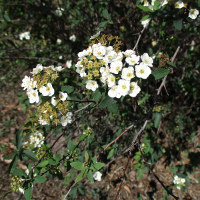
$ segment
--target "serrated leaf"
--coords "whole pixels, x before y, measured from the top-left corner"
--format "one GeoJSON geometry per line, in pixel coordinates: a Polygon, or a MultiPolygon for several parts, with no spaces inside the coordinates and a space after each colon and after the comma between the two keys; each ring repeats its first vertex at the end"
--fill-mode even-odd
{"type": "Polygon", "coordinates": [[[150,18],[150,15],[146,15],[139,21],[141,22],[146,20],[150,18]]]}
{"type": "Polygon", "coordinates": [[[80,170],[81,171],[86,169],[86,167],[84,167],[82,162],[78,161],[74,162],[73,161],[70,165],[77,170],[80,170]]]}
{"type": "Polygon", "coordinates": [[[139,5],[136,6],[145,12],[155,12],[149,8],[145,6],[139,5]]]}
{"type": "Polygon", "coordinates": [[[107,159],[109,159],[113,156],[114,152],[114,149],[111,149],[109,152],[108,157],[107,155],[107,159]]]}
{"type": "Polygon", "coordinates": [[[23,154],[30,159],[35,162],[38,160],[35,154],[36,153],[31,152],[33,151],[27,150],[23,150],[22,153],[23,154]]]}
{"type": "Polygon", "coordinates": [[[167,64],[173,67],[177,67],[176,66],[173,62],[167,62],[167,64]]]}
{"type": "Polygon", "coordinates": [[[115,102],[114,102],[108,107],[108,111],[116,114],[119,112],[118,108],[118,104],[115,102]]]}
{"type": "Polygon", "coordinates": [[[105,164],[100,162],[98,162],[93,165],[93,166],[96,171],[100,170],[105,164]]]}
{"type": "Polygon", "coordinates": [[[45,160],[41,162],[36,166],[42,168],[48,165],[49,163],[49,161],[47,160],[45,160]]]}
{"type": "Polygon", "coordinates": [[[69,94],[73,92],[74,91],[74,87],[72,86],[62,86],[61,89],[62,92],[67,92],[69,94]]]}
{"type": "Polygon", "coordinates": [[[40,175],[37,175],[34,179],[34,183],[44,183],[47,179],[47,178],[40,175]]]}
{"type": "Polygon", "coordinates": [[[156,69],[152,71],[152,75],[154,76],[155,80],[158,80],[162,78],[170,73],[170,70],[165,68],[159,68],[161,69],[156,69]]]}
{"type": "Polygon", "coordinates": [[[114,100],[114,99],[107,96],[107,97],[104,98],[99,105],[99,108],[105,108],[110,106],[115,103],[117,102],[114,100]]]}
{"type": "Polygon", "coordinates": [[[177,19],[179,20],[175,20],[174,19],[173,24],[176,29],[180,31],[181,29],[182,31],[182,19],[177,19]]]}
{"type": "Polygon", "coordinates": [[[54,166],[58,164],[57,163],[56,161],[52,159],[48,159],[48,162],[49,164],[54,166]]]}

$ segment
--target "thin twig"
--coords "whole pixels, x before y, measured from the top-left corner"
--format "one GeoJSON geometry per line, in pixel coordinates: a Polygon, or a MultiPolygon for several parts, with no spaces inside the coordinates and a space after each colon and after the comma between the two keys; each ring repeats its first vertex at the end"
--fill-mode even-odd
{"type": "Polygon", "coordinates": [[[67,198],[67,197],[72,189],[76,184],[76,182],[74,182],[71,186],[70,188],[64,197],[64,200],[68,199],[67,198]]]}
{"type": "Polygon", "coordinates": [[[154,176],[156,179],[167,192],[167,193],[173,197],[173,198],[177,200],[180,198],[177,197],[169,190],[168,189],[164,184],[159,178],[153,171],[151,168],[150,164],[147,162],[142,151],[140,147],[140,145],[138,146],[139,148],[139,150],[142,156],[144,162],[147,166],[149,170],[154,176]]]}

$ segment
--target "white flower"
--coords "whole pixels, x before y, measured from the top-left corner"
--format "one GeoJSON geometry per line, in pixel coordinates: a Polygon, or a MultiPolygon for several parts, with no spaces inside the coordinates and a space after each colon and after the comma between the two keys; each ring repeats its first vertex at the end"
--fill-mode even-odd
{"type": "Polygon", "coordinates": [[[162,2],[161,6],[163,6],[167,4],[168,4],[168,0],[162,0],[162,2]]]}
{"type": "Polygon", "coordinates": [[[133,67],[129,67],[127,68],[123,68],[122,70],[122,74],[121,78],[129,81],[134,77],[134,71],[133,67]]]}
{"type": "Polygon", "coordinates": [[[25,89],[24,90],[28,89],[26,90],[31,90],[37,87],[37,82],[32,80],[34,79],[27,76],[26,75],[22,81],[22,82],[21,86],[25,89]]]}
{"type": "Polygon", "coordinates": [[[43,117],[39,117],[39,121],[38,119],[39,124],[44,125],[49,125],[49,123],[43,119],[41,118],[43,117]]]}
{"type": "Polygon", "coordinates": [[[146,53],[145,53],[141,56],[141,60],[148,66],[152,67],[153,65],[152,66],[153,62],[153,59],[146,53]]]}
{"type": "Polygon", "coordinates": [[[76,40],[76,36],[74,34],[70,36],[69,39],[70,40],[73,42],[77,41],[76,40]]]}
{"type": "Polygon", "coordinates": [[[72,114],[73,113],[69,112],[64,116],[62,116],[60,121],[61,121],[62,126],[66,126],[68,124],[72,122],[72,118],[71,120],[72,116],[72,114]]]}
{"type": "Polygon", "coordinates": [[[91,40],[97,38],[100,34],[101,32],[99,30],[98,32],[90,37],[91,40]]]}
{"type": "Polygon", "coordinates": [[[20,40],[27,39],[25,40],[30,40],[30,32],[26,32],[19,34],[19,36],[20,40]]]}
{"type": "Polygon", "coordinates": [[[58,38],[56,41],[56,42],[59,46],[62,42],[62,40],[58,38]]]}
{"type": "Polygon", "coordinates": [[[135,51],[131,50],[127,50],[124,52],[122,53],[127,57],[129,57],[133,54],[135,54],[135,51]]]}
{"type": "Polygon", "coordinates": [[[120,53],[117,53],[117,55],[115,59],[112,61],[122,61],[123,57],[123,53],[122,52],[118,52],[120,53]]]}
{"type": "Polygon", "coordinates": [[[59,72],[65,69],[61,67],[63,66],[58,66],[54,68],[56,72],[57,71],[59,72]]]}
{"type": "Polygon", "coordinates": [[[138,64],[140,58],[141,57],[134,54],[130,55],[132,56],[126,58],[125,60],[128,64],[132,66],[136,64],[138,64]]]}
{"type": "Polygon", "coordinates": [[[103,59],[103,58],[105,55],[106,51],[106,47],[102,45],[100,44],[102,43],[97,43],[99,44],[94,44],[92,47],[93,55],[99,59],[103,59]]]}
{"type": "Polygon", "coordinates": [[[150,18],[148,19],[144,20],[140,23],[144,26],[142,27],[146,27],[149,23],[151,19],[150,18]]]}
{"type": "Polygon", "coordinates": [[[42,64],[37,64],[35,68],[33,68],[33,71],[31,72],[34,76],[35,75],[37,74],[43,70],[43,68],[42,64]]]}
{"type": "Polygon", "coordinates": [[[78,53],[78,55],[79,59],[84,57],[88,55],[88,51],[86,50],[84,50],[78,53]]]}
{"type": "Polygon", "coordinates": [[[130,85],[130,89],[128,93],[131,97],[136,97],[137,95],[141,90],[141,89],[137,84],[136,82],[131,82],[130,85]]]}
{"type": "Polygon", "coordinates": [[[114,51],[109,51],[106,55],[104,59],[105,59],[106,63],[110,63],[117,57],[117,53],[114,51]]]}
{"type": "Polygon", "coordinates": [[[107,81],[108,87],[111,87],[115,85],[115,76],[111,74],[107,76],[107,81]]]}
{"type": "Polygon", "coordinates": [[[40,93],[42,93],[43,96],[52,96],[54,93],[54,88],[53,88],[51,83],[47,83],[47,86],[43,86],[39,89],[40,93]]]}
{"type": "Polygon", "coordinates": [[[179,8],[180,9],[184,7],[184,3],[181,1],[179,1],[175,3],[175,8],[179,8]]]}
{"type": "Polygon", "coordinates": [[[189,13],[189,17],[192,19],[196,19],[199,14],[199,11],[196,9],[190,9],[189,13]]]}
{"type": "Polygon", "coordinates": [[[102,174],[98,171],[94,173],[93,176],[94,180],[101,181],[101,178],[102,174]]]}
{"type": "Polygon", "coordinates": [[[65,101],[68,96],[68,94],[67,93],[59,92],[59,96],[60,100],[65,101]]]}
{"type": "Polygon", "coordinates": [[[34,145],[34,148],[38,148],[41,147],[44,142],[44,136],[38,131],[37,131],[32,135],[30,137],[30,145],[34,145]]]}
{"type": "Polygon", "coordinates": [[[113,86],[112,86],[108,92],[108,96],[112,97],[110,98],[116,98],[114,97],[119,98],[121,97],[121,95],[118,91],[118,87],[120,86],[115,85],[113,86]]]}
{"type": "Polygon", "coordinates": [[[148,66],[143,63],[139,63],[141,64],[135,66],[136,76],[139,78],[145,79],[151,74],[151,70],[148,66]]]}
{"type": "Polygon", "coordinates": [[[120,79],[118,82],[118,88],[117,89],[118,93],[119,93],[123,96],[127,95],[130,89],[130,82],[126,80],[120,79]]]}
{"type": "Polygon", "coordinates": [[[61,55],[57,58],[62,59],[64,57],[61,55]]]}
{"type": "Polygon", "coordinates": [[[110,68],[110,72],[115,73],[113,74],[118,74],[119,72],[120,71],[121,71],[123,64],[121,61],[115,61],[111,63],[110,68]]]}
{"type": "Polygon", "coordinates": [[[86,88],[90,90],[95,91],[98,87],[98,85],[96,81],[91,80],[87,80],[86,84],[86,88]]]}
{"type": "Polygon", "coordinates": [[[71,68],[72,64],[72,60],[67,60],[66,63],[67,68],[71,68]]]}
{"type": "Polygon", "coordinates": [[[59,7],[58,7],[56,11],[55,12],[56,15],[60,17],[61,16],[62,16],[64,9],[59,7]]]}
{"type": "Polygon", "coordinates": [[[51,98],[51,103],[54,107],[55,106],[59,103],[58,102],[55,98],[55,96],[51,98]]]}
{"type": "Polygon", "coordinates": [[[39,98],[38,91],[33,89],[31,91],[30,89],[27,93],[29,100],[30,103],[39,103],[39,98]]]}
{"type": "Polygon", "coordinates": [[[150,5],[148,1],[146,0],[144,0],[144,2],[143,6],[149,7],[148,6],[150,5]]]}

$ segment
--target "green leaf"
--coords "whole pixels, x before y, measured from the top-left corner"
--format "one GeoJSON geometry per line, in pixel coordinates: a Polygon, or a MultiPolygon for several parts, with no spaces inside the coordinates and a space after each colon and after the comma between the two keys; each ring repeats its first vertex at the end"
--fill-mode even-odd
{"type": "Polygon", "coordinates": [[[22,142],[22,137],[23,139],[22,135],[23,131],[18,131],[16,135],[16,146],[18,150],[21,148],[22,142]]]}
{"type": "Polygon", "coordinates": [[[87,169],[85,170],[78,174],[78,175],[75,180],[75,184],[76,183],[82,180],[87,174],[87,169]]]}
{"type": "Polygon", "coordinates": [[[74,91],[74,87],[72,86],[62,86],[61,89],[62,92],[67,92],[69,94],[73,92],[74,91]]]}
{"type": "Polygon", "coordinates": [[[14,169],[10,172],[15,176],[16,176],[23,177],[21,176],[27,177],[27,175],[24,170],[20,169],[14,169]]]}
{"type": "Polygon", "coordinates": [[[162,78],[170,73],[170,70],[165,68],[158,68],[160,69],[156,69],[152,71],[152,75],[154,76],[155,80],[158,80],[162,78]]]}
{"type": "Polygon", "coordinates": [[[179,20],[175,20],[174,19],[173,24],[176,29],[180,31],[181,29],[182,31],[182,19],[177,19],[179,20]]]}
{"type": "Polygon", "coordinates": [[[22,153],[23,154],[30,159],[35,162],[38,160],[35,154],[36,153],[31,152],[33,151],[27,150],[23,150],[22,153]]]}
{"type": "Polygon", "coordinates": [[[155,0],[154,6],[154,10],[158,10],[160,8],[161,2],[157,0],[156,2],[155,0]]]}
{"type": "Polygon", "coordinates": [[[74,162],[73,161],[70,165],[77,170],[80,170],[81,171],[86,169],[86,167],[84,167],[82,162],[78,161],[74,162]]]}
{"type": "Polygon", "coordinates": [[[92,170],[89,170],[88,175],[88,179],[92,182],[94,182],[92,170]]]}
{"type": "Polygon", "coordinates": [[[118,106],[118,105],[114,99],[115,103],[114,101],[108,108],[108,111],[116,114],[119,113],[118,106]]]}
{"type": "Polygon", "coordinates": [[[109,14],[107,9],[104,9],[102,13],[104,18],[108,20],[110,19],[110,14],[109,14]]]}
{"type": "Polygon", "coordinates": [[[89,155],[87,151],[85,151],[85,162],[88,162],[89,158],[89,155]]]}
{"type": "Polygon", "coordinates": [[[27,184],[29,185],[28,188],[27,187],[24,191],[24,195],[26,200],[31,200],[32,196],[32,189],[31,184],[27,184]]]}
{"type": "Polygon", "coordinates": [[[57,163],[56,161],[52,159],[48,159],[48,162],[49,164],[54,166],[58,164],[57,163]]]}
{"type": "Polygon", "coordinates": [[[109,152],[108,157],[107,155],[107,159],[109,159],[113,156],[114,152],[114,149],[111,149],[109,152]]]}
{"type": "Polygon", "coordinates": [[[98,102],[100,99],[101,98],[101,94],[99,90],[97,89],[93,94],[93,98],[95,102],[98,102]]]}
{"type": "Polygon", "coordinates": [[[145,12],[155,12],[149,8],[145,6],[139,5],[136,6],[145,12]]]}
{"type": "Polygon", "coordinates": [[[105,108],[110,106],[114,103],[116,103],[116,101],[114,99],[107,96],[107,97],[104,98],[99,105],[99,108],[105,108]]]}
{"type": "Polygon", "coordinates": [[[67,146],[67,147],[69,151],[73,151],[75,149],[76,145],[76,143],[71,140],[69,140],[67,146]]]}
{"type": "Polygon", "coordinates": [[[108,22],[109,21],[103,21],[105,22],[101,22],[98,26],[98,27],[103,28],[106,26],[107,26],[108,22]]]}
{"type": "Polygon", "coordinates": [[[11,21],[9,16],[5,14],[3,16],[6,21],[9,22],[11,21]]]}
{"type": "Polygon", "coordinates": [[[48,165],[49,163],[49,161],[47,160],[45,160],[41,162],[36,166],[42,168],[48,165]]]}
{"type": "Polygon", "coordinates": [[[152,119],[154,120],[154,127],[157,128],[159,127],[160,121],[162,117],[162,113],[158,112],[154,113],[153,113],[152,119]]]}
{"type": "Polygon", "coordinates": [[[34,179],[34,183],[44,183],[47,179],[47,178],[40,175],[37,175],[34,179]]]}
{"type": "Polygon", "coordinates": [[[173,62],[167,62],[167,64],[173,67],[177,67],[176,66],[173,62]]]}
{"type": "Polygon", "coordinates": [[[14,156],[12,161],[9,166],[8,172],[10,173],[14,167],[15,168],[16,168],[17,162],[19,158],[15,153],[15,156],[14,156]]]}
{"type": "Polygon", "coordinates": [[[100,162],[98,162],[93,165],[93,166],[96,171],[100,170],[105,164],[100,162]]]}
{"type": "Polygon", "coordinates": [[[87,137],[89,137],[85,134],[82,134],[78,141],[81,142],[82,141],[87,137]]]}
{"type": "Polygon", "coordinates": [[[141,22],[146,20],[150,18],[150,15],[146,15],[139,21],[141,22]]]}

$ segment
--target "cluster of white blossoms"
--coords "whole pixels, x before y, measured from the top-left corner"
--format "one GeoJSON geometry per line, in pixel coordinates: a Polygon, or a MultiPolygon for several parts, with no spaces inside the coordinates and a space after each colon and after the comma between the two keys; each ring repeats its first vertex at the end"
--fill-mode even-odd
{"type": "Polygon", "coordinates": [[[25,40],[30,40],[30,32],[24,32],[20,34],[19,33],[19,38],[20,40],[27,39],[25,40]]]}
{"type": "MultiPolygon", "coordinates": [[[[23,80],[21,85],[26,92],[28,97],[31,104],[36,103],[38,116],[38,120],[39,124],[44,125],[49,125],[50,121],[51,121],[56,125],[60,123],[63,127],[72,122],[71,121],[72,113],[68,112],[68,103],[67,99],[68,95],[66,92],[59,91],[55,91],[53,84],[55,80],[59,77],[58,73],[65,69],[60,66],[57,67],[51,66],[46,67],[39,64],[33,69],[32,73],[32,77],[28,76],[25,76],[23,80]],[[62,114],[61,118],[60,114],[62,114]]],[[[34,138],[32,138],[33,140],[34,142],[34,138]]]]}
{"type": "Polygon", "coordinates": [[[55,10],[55,14],[60,17],[61,16],[62,16],[64,9],[60,7],[59,7],[55,10]]]}
{"type": "Polygon", "coordinates": [[[186,182],[185,178],[181,178],[176,175],[175,177],[174,175],[174,179],[173,182],[176,186],[176,188],[180,190],[182,187],[185,187],[185,182],[186,182]]]}
{"type": "MultiPolygon", "coordinates": [[[[189,11],[188,17],[192,19],[196,19],[199,14],[199,11],[196,9],[192,9],[192,7],[189,11]]],[[[188,5],[184,3],[184,2],[180,0],[175,3],[175,8],[176,8],[180,9],[185,7],[188,5]]]]}
{"type": "Polygon", "coordinates": [[[75,42],[76,40],[76,36],[74,34],[70,36],[69,39],[70,41],[75,42]]]}
{"type": "MultiPolygon", "coordinates": [[[[189,11],[188,17],[192,19],[196,19],[199,14],[199,10],[195,9],[192,9],[192,7],[189,11]]],[[[152,0],[150,4],[148,0],[144,0],[143,2],[143,6],[145,6],[151,9],[152,10],[154,9],[154,5],[156,0],[152,0]]],[[[186,5],[183,1],[180,0],[175,3],[175,8],[181,9],[182,8],[187,7],[187,3],[186,5]]],[[[146,27],[149,24],[150,20],[150,18],[144,20],[140,23],[144,26],[142,27],[146,27]]],[[[160,7],[162,7],[167,4],[168,4],[168,0],[162,0],[161,3],[160,7]]]]}
{"type": "Polygon", "coordinates": [[[153,59],[146,53],[140,56],[136,54],[133,50],[127,50],[123,52],[120,51],[116,52],[113,46],[105,46],[100,43],[94,44],[87,49],[80,52],[78,54],[79,59],[75,66],[76,66],[76,72],[80,74],[81,77],[87,77],[86,86],[87,89],[94,91],[99,87],[100,82],[108,86],[108,95],[113,98],[119,98],[128,95],[132,97],[136,97],[141,90],[137,82],[137,78],[147,79],[151,72],[151,67],[153,67],[153,59]]]}
{"type": "MultiPolygon", "coordinates": [[[[37,82],[32,78],[26,75],[22,81],[21,87],[22,86],[24,90],[26,90],[29,100],[30,103],[39,103],[41,99],[40,100],[39,93],[43,94],[41,95],[43,96],[53,96],[54,92],[54,88],[53,87],[51,82],[50,84],[50,82],[46,84],[41,87],[38,87],[37,82]]],[[[40,64],[38,64],[33,70],[31,73],[34,75],[32,76],[34,76],[41,72],[45,69],[51,69],[51,70],[59,72],[63,70],[64,69],[60,66],[56,67],[52,66],[45,67],[40,64]]]]}
{"type": "Polygon", "coordinates": [[[102,176],[101,172],[98,171],[94,173],[93,176],[94,180],[99,181],[101,181],[101,176],[102,176]]]}
{"type": "Polygon", "coordinates": [[[41,132],[37,131],[35,133],[31,134],[29,141],[28,143],[28,141],[24,143],[24,145],[28,145],[28,144],[32,146],[34,147],[32,148],[39,148],[43,145],[41,144],[44,144],[44,139],[45,139],[41,132]]]}

